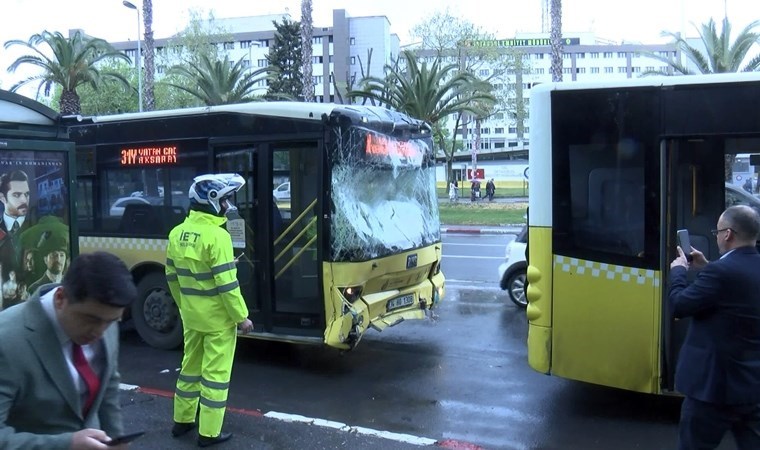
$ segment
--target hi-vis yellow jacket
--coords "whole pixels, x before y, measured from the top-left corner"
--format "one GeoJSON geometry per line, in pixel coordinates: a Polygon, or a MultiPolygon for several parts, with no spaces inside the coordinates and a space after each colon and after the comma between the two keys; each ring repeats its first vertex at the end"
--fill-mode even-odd
{"type": "Polygon", "coordinates": [[[184,327],[188,329],[203,332],[219,331],[233,327],[248,318],[248,310],[240,292],[231,238],[228,232],[220,227],[226,222],[226,218],[191,210],[189,216],[170,232],[165,270],[168,284],[172,295],[179,308],[184,327]]]}

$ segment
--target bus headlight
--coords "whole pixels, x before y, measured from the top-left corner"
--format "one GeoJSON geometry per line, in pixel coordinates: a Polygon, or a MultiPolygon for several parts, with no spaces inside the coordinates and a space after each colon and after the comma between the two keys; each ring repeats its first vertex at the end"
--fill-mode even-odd
{"type": "Polygon", "coordinates": [[[351,286],[349,287],[340,288],[339,290],[341,294],[347,301],[352,303],[356,300],[361,297],[362,291],[362,286],[351,286]]]}

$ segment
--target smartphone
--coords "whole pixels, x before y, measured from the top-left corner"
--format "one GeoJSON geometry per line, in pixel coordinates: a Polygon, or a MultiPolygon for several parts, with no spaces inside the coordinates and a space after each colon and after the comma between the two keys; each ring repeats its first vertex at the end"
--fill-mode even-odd
{"type": "Polygon", "coordinates": [[[131,442],[140,437],[145,433],[143,430],[138,432],[132,433],[124,435],[114,438],[110,441],[105,444],[111,446],[115,446],[131,442]]]}
{"type": "Polygon", "coordinates": [[[692,253],[692,248],[690,242],[689,232],[685,228],[677,231],[678,244],[686,256],[688,261],[692,261],[691,251],[692,253]]]}

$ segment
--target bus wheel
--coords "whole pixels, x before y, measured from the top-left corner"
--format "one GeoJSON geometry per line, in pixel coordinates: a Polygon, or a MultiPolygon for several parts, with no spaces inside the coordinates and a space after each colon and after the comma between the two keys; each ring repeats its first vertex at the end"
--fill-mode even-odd
{"type": "Polygon", "coordinates": [[[164,273],[154,272],[146,275],[137,283],[138,298],[132,305],[132,316],[135,327],[141,338],[152,347],[169,350],[177,348],[183,343],[182,327],[178,309],[170,293],[164,273]]]}
{"type": "Polygon", "coordinates": [[[527,307],[527,301],[525,289],[527,284],[526,277],[526,273],[525,269],[515,271],[510,275],[505,284],[510,300],[519,307],[523,308],[527,307]]]}

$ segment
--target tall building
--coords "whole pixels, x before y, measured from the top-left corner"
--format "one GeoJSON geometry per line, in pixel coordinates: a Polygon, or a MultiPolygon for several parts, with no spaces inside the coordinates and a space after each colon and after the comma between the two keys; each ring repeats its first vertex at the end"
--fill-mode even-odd
{"type": "MultiPolygon", "coordinates": [[[[391,25],[386,16],[350,17],[343,9],[333,10],[332,24],[314,24],[312,44],[312,62],[316,102],[348,102],[345,93],[365,75],[379,76],[383,74],[383,67],[396,59],[400,50],[399,36],[391,32],[391,25]]],[[[675,44],[650,45],[629,43],[619,44],[597,38],[593,33],[564,33],[563,76],[564,81],[587,82],[638,77],[647,72],[658,71],[670,72],[669,66],[647,55],[655,54],[665,58],[677,60],[680,56],[675,44]]],[[[536,84],[551,81],[551,51],[548,32],[538,33],[518,33],[512,38],[464,43],[466,47],[487,46],[522,58],[522,69],[518,71],[510,69],[503,79],[507,86],[497,85],[497,90],[506,92],[512,102],[521,101],[526,111],[530,102],[530,88],[536,84]]],[[[291,19],[288,14],[216,19],[213,28],[223,30],[230,40],[216,44],[234,60],[243,59],[244,63],[253,70],[267,66],[266,56],[273,42],[275,31],[273,21],[281,22],[283,18],[291,19]]],[[[481,123],[479,152],[485,155],[492,153],[499,157],[525,157],[530,135],[526,115],[501,110],[481,123]]],[[[167,71],[166,54],[171,38],[155,39],[157,80],[167,71]]],[[[475,127],[472,123],[457,131],[466,145],[461,154],[468,154],[474,144],[475,127]]],[[[111,43],[135,60],[137,46],[135,41],[111,43]]],[[[437,56],[434,51],[418,49],[417,53],[423,62],[432,62],[437,56]]],[[[481,78],[489,78],[498,67],[479,66],[476,74],[481,78]]],[[[458,64],[457,51],[443,56],[444,62],[458,64]]],[[[266,81],[261,81],[262,94],[266,89],[266,81]]]]}
{"type": "MultiPolygon", "coordinates": [[[[390,23],[386,16],[358,17],[349,17],[344,9],[333,10],[333,20],[330,26],[314,25],[312,41],[312,69],[316,102],[347,102],[345,92],[366,75],[382,75],[384,66],[394,60],[398,54],[400,45],[399,36],[390,32],[390,23]]],[[[253,70],[267,66],[266,56],[274,40],[275,32],[274,21],[281,22],[285,18],[292,20],[288,13],[261,16],[215,19],[213,29],[222,31],[230,40],[216,44],[234,61],[243,59],[243,64],[253,70]]],[[[175,37],[155,39],[156,59],[156,79],[160,79],[172,63],[172,58],[166,53],[175,37]]],[[[137,41],[111,42],[116,49],[122,51],[136,61],[137,41]]],[[[266,92],[266,81],[260,81],[262,93],[266,92]]]]}

